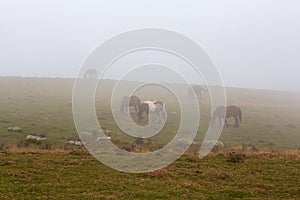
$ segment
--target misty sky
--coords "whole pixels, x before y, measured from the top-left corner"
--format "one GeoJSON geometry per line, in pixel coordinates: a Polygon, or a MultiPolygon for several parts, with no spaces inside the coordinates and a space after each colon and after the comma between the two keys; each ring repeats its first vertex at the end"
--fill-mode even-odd
{"type": "Polygon", "coordinates": [[[101,1],[49,0],[37,1],[29,0],[0,0],[0,76],[27,76],[50,77],[75,77],[80,66],[84,60],[94,48],[111,37],[120,33],[134,29],[148,27],[172,29],[186,35],[203,46],[222,74],[226,86],[300,91],[300,0],[218,0],[195,1],[169,0],[160,1],[154,0],[101,1]]]}

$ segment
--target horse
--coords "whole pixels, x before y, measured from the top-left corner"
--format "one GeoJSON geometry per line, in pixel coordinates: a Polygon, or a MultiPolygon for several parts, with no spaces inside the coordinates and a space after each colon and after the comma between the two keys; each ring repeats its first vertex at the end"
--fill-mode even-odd
{"type": "Polygon", "coordinates": [[[196,95],[197,99],[201,99],[202,95],[202,91],[207,92],[208,92],[208,90],[204,88],[199,85],[191,85],[193,86],[189,87],[188,95],[190,99],[191,98],[194,92],[196,95]]]}
{"type": "Polygon", "coordinates": [[[98,73],[96,69],[89,69],[85,72],[84,77],[84,79],[97,79],[98,77],[98,73]]]}
{"type": "Polygon", "coordinates": [[[161,101],[146,101],[142,103],[138,113],[138,122],[142,122],[140,121],[144,118],[142,116],[144,112],[145,112],[148,117],[148,122],[151,121],[151,114],[156,114],[157,116],[161,116],[161,122],[164,122],[166,118],[165,104],[161,101]]]}
{"type": "Polygon", "coordinates": [[[137,115],[141,106],[141,101],[139,97],[135,96],[124,96],[121,103],[120,109],[121,113],[124,113],[125,110],[127,112],[129,107],[133,106],[135,110],[135,112],[137,115]]]}
{"type": "Polygon", "coordinates": [[[214,112],[212,116],[212,127],[214,124],[217,117],[219,119],[220,127],[221,125],[221,119],[224,119],[225,121],[226,127],[228,127],[229,126],[227,121],[226,118],[228,118],[233,117],[235,120],[235,128],[239,128],[239,121],[241,124],[242,120],[242,112],[240,108],[236,106],[232,105],[230,106],[225,107],[223,106],[219,106],[214,112]],[[225,114],[226,116],[223,115],[225,114]]]}

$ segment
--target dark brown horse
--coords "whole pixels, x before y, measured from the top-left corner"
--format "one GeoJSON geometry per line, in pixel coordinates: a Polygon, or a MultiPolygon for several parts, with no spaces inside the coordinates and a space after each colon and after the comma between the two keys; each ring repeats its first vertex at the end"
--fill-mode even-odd
{"type": "Polygon", "coordinates": [[[138,113],[141,106],[141,101],[139,97],[135,96],[127,96],[123,97],[121,104],[120,109],[120,110],[123,114],[125,111],[128,112],[128,108],[132,106],[134,107],[136,115],[138,113]]]}
{"type": "Polygon", "coordinates": [[[162,122],[165,121],[166,115],[165,108],[165,104],[161,101],[146,101],[142,103],[138,113],[138,122],[140,122],[143,118],[142,116],[144,112],[145,112],[148,117],[149,122],[151,120],[150,117],[151,114],[156,114],[158,116],[162,115],[161,116],[161,120],[162,122]]]}
{"type": "Polygon", "coordinates": [[[226,107],[222,106],[218,107],[214,112],[212,116],[212,127],[214,124],[217,117],[219,119],[220,127],[221,125],[221,119],[224,119],[225,121],[226,127],[228,127],[229,126],[226,119],[227,118],[233,117],[235,120],[235,128],[239,128],[239,122],[242,122],[242,112],[240,108],[232,105],[226,107]],[[227,116],[224,116],[225,115],[227,116]]]}
{"type": "Polygon", "coordinates": [[[201,99],[202,97],[202,91],[207,92],[208,92],[208,90],[199,85],[192,85],[189,89],[188,94],[189,98],[191,98],[194,92],[196,95],[197,99],[201,99]]]}

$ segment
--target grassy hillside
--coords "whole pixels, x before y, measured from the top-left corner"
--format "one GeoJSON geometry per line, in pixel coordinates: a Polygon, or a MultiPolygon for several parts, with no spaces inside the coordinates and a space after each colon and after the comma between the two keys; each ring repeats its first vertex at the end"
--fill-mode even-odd
{"type": "MultiPolygon", "coordinates": [[[[77,133],[74,124],[72,114],[72,97],[73,79],[67,79],[20,78],[5,78],[1,77],[0,82],[1,86],[0,91],[0,130],[1,144],[10,145],[14,145],[23,140],[27,134],[34,133],[38,135],[45,135],[49,143],[55,147],[61,147],[65,145],[69,139],[77,138],[77,133]],[[22,133],[11,133],[6,131],[9,126],[20,126],[25,131],[22,133]]],[[[268,148],[266,149],[300,148],[300,95],[296,93],[245,89],[228,88],[227,92],[228,104],[232,104],[240,106],[243,112],[243,121],[240,129],[231,128],[224,128],[220,140],[229,146],[253,145],[261,149],[268,148]]],[[[167,142],[171,139],[178,126],[180,112],[178,109],[179,104],[172,94],[159,90],[152,91],[146,88],[147,93],[139,94],[143,100],[148,99],[161,99],[167,102],[167,106],[168,112],[177,114],[168,114],[169,118],[166,128],[158,135],[154,139],[167,142]]],[[[96,105],[99,121],[104,128],[112,131],[111,136],[115,139],[131,140],[123,135],[114,122],[109,107],[110,105],[106,94],[112,86],[112,81],[104,81],[104,90],[98,90],[97,94],[96,105]]],[[[202,120],[196,140],[201,140],[205,135],[208,125],[210,106],[208,94],[200,102],[202,120]]],[[[232,125],[233,121],[231,118],[230,122],[232,125]]]]}
{"type": "MultiPolygon", "coordinates": [[[[133,174],[118,172],[103,165],[85,151],[83,147],[73,147],[67,144],[68,140],[78,139],[72,116],[72,93],[73,79],[13,78],[0,78],[0,195],[0,199],[141,199],[291,199],[298,199],[300,191],[300,156],[298,148],[300,147],[300,94],[274,91],[227,88],[228,104],[234,104],[240,106],[243,112],[243,121],[239,130],[232,127],[224,128],[220,140],[226,144],[225,151],[207,156],[203,159],[199,159],[195,154],[198,150],[207,128],[210,115],[210,104],[208,94],[200,101],[201,113],[201,123],[195,142],[199,143],[192,146],[188,152],[178,160],[166,168],[154,172],[142,174],[133,174]],[[43,135],[47,137],[46,143],[37,143],[26,146],[25,137],[29,134],[43,135]],[[236,157],[230,157],[228,152],[233,150],[245,154],[245,161],[238,163],[234,162],[236,157]],[[23,132],[18,133],[6,131],[9,126],[18,126],[22,128],[23,132]],[[250,148],[245,150],[242,146],[250,148]]],[[[145,88],[146,92],[137,94],[143,99],[160,99],[166,102],[169,117],[165,128],[156,136],[151,139],[155,148],[160,147],[172,139],[177,128],[180,118],[179,104],[171,93],[158,89],[145,88]]],[[[135,142],[135,140],[121,132],[114,122],[110,110],[110,103],[107,96],[109,90],[112,86],[113,81],[105,81],[103,91],[98,90],[96,97],[96,108],[99,121],[103,128],[111,131],[112,141],[123,148],[135,142]]]]}

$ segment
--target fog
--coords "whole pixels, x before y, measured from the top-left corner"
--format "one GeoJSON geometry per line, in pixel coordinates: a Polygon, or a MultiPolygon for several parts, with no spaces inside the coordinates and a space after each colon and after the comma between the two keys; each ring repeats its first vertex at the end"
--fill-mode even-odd
{"type": "MultiPolygon", "coordinates": [[[[155,1],[139,0],[117,1],[69,1],[47,0],[43,1],[33,0],[21,1],[12,0],[10,1],[1,1],[0,12],[0,76],[51,77],[75,77],[79,68],[90,52],[103,42],[117,34],[130,30],[147,27],[170,29],[188,36],[204,48],[219,70],[226,86],[234,87],[297,91],[299,92],[300,53],[300,0],[266,0],[186,1],[175,0],[155,1]]],[[[119,76],[118,65],[114,70],[110,70],[108,78],[115,78],[119,76]]]]}

